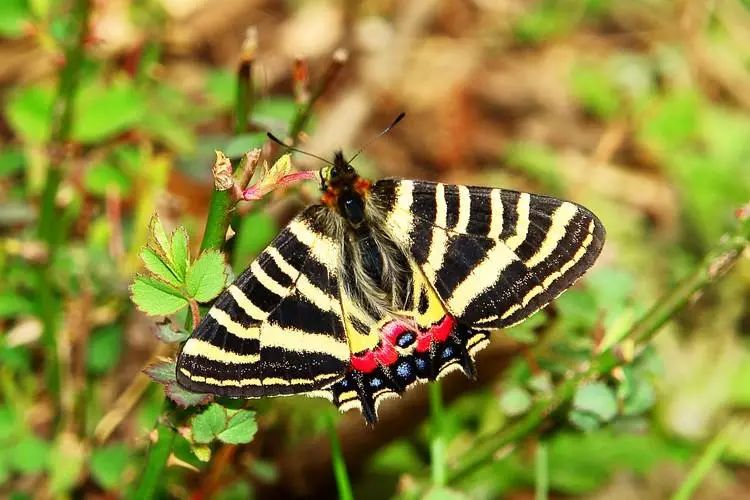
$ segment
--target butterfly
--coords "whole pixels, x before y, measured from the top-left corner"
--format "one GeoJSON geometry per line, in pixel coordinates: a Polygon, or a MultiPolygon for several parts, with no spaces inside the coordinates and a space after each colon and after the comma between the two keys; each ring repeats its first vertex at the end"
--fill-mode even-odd
{"type": "Polygon", "coordinates": [[[519,323],[560,295],[590,268],[598,256],[605,240],[605,230],[599,219],[583,206],[551,197],[496,188],[455,185],[416,180],[384,179],[373,183],[359,175],[340,150],[319,173],[322,193],[321,202],[306,208],[290,222],[235,281],[218,298],[182,348],[177,361],[177,383],[192,391],[234,398],[253,398],[299,394],[328,397],[342,412],[358,407],[368,423],[376,423],[379,404],[388,397],[396,397],[417,383],[434,380],[456,369],[472,378],[476,377],[475,354],[488,344],[490,332],[519,323]]]}

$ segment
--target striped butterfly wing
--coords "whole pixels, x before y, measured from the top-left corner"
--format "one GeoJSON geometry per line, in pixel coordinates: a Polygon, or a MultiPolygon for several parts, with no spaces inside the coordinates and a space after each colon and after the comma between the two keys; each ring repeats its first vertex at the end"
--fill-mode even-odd
{"type": "Polygon", "coordinates": [[[339,242],[327,234],[322,218],[327,215],[327,208],[313,205],[296,217],[217,300],[183,347],[177,362],[177,381],[188,390],[238,398],[254,398],[316,391],[343,377],[349,363],[350,353],[339,301],[338,270],[339,242]]]}
{"type": "Polygon", "coordinates": [[[420,181],[385,179],[375,184],[372,195],[386,211],[385,229],[414,259],[448,310],[459,322],[475,329],[494,329],[510,326],[523,320],[548,303],[573,284],[594,262],[600,253],[605,237],[604,227],[595,215],[580,205],[549,197],[493,188],[460,186],[420,181]]]}

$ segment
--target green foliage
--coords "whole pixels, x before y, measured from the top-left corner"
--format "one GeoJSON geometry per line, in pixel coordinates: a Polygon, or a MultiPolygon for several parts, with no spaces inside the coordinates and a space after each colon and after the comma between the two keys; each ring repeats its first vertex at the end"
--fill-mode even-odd
{"type": "Polygon", "coordinates": [[[176,382],[176,363],[173,361],[165,361],[147,367],[144,372],[156,382],[162,384],[168,397],[179,406],[183,408],[204,405],[212,400],[213,396],[209,394],[194,393],[185,389],[176,382]]]}
{"type": "Polygon", "coordinates": [[[23,32],[25,27],[32,19],[28,0],[7,0],[0,3],[0,35],[7,37],[19,37],[23,32]]]}
{"type": "Polygon", "coordinates": [[[573,408],[568,416],[572,423],[584,430],[593,430],[601,424],[610,421],[617,414],[617,402],[613,391],[603,383],[590,383],[579,388],[576,393],[572,403],[573,408]]]}
{"type": "Polygon", "coordinates": [[[214,440],[218,440],[230,444],[240,444],[250,442],[257,431],[257,424],[255,420],[255,412],[241,409],[237,410],[229,409],[215,403],[210,405],[201,413],[192,418],[192,439],[197,443],[208,443],[214,440]]]}
{"type": "Polygon", "coordinates": [[[115,367],[120,358],[122,342],[123,342],[122,328],[118,325],[108,325],[92,332],[88,345],[87,362],[88,371],[93,375],[100,375],[115,367]]]}
{"type": "Polygon", "coordinates": [[[116,488],[122,484],[124,474],[131,460],[131,452],[128,447],[121,443],[95,449],[90,456],[89,463],[92,475],[99,485],[106,490],[111,490],[116,488]]]}
{"type": "Polygon", "coordinates": [[[190,262],[188,244],[188,237],[184,228],[178,228],[168,237],[159,219],[155,214],[150,225],[150,238],[149,245],[141,250],[140,257],[150,275],[138,275],[131,287],[131,293],[135,304],[144,312],[151,315],[168,315],[173,314],[187,306],[191,300],[207,302],[216,297],[224,287],[226,279],[226,272],[223,257],[218,251],[205,250],[196,261],[190,262]]]}

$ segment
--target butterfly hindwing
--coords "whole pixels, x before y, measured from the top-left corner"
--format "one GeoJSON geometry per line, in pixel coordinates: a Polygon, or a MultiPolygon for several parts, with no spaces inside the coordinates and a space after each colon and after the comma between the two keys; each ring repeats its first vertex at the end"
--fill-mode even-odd
{"type": "Polygon", "coordinates": [[[338,274],[339,242],[327,235],[326,225],[320,223],[320,217],[327,215],[325,207],[314,206],[307,209],[294,219],[216,301],[184,346],[178,359],[177,370],[178,383],[191,390],[231,397],[251,398],[299,393],[318,390],[343,377],[349,363],[350,353],[343,322],[339,298],[338,274]]]}
{"type": "Polygon", "coordinates": [[[419,181],[385,179],[375,184],[372,194],[387,213],[384,227],[415,260],[449,311],[459,322],[475,328],[490,329],[501,328],[517,323],[548,303],[570,286],[593,264],[604,242],[604,228],[592,213],[579,205],[549,197],[491,188],[461,186],[419,181]]]}

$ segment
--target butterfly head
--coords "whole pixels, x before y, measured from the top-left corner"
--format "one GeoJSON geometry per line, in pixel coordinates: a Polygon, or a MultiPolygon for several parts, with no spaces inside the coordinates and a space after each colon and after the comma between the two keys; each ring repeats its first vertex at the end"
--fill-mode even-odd
{"type": "Polygon", "coordinates": [[[334,161],[320,170],[319,174],[323,193],[322,202],[336,211],[355,227],[359,226],[364,219],[364,200],[369,194],[371,185],[370,181],[359,176],[350,163],[345,158],[342,151],[337,151],[334,156],[334,161]]]}

